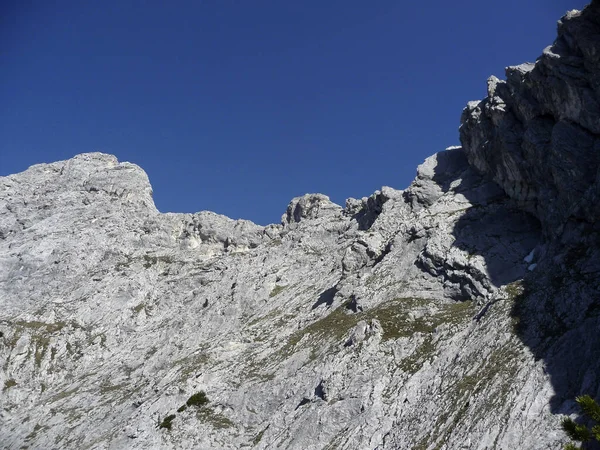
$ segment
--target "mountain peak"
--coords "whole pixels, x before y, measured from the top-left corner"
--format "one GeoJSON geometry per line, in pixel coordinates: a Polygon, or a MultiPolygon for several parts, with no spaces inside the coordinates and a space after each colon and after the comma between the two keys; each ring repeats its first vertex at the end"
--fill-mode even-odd
{"type": "Polygon", "coordinates": [[[487,97],[464,108],[460,131],[462,145],[436,153],[419,166],[415,180],[404,191],[386,187],[361,199],[348,199],[344,209],[319,193],[293,198],[279,224],[263,226],[205,211],[193,214],[159,213],[154,206],[149,179],[140,167],[101,153],[85,153],[66,161],[38,165],[0,180],[0,364],[2,443],[8,448],[147,448],[258,449],[551,448],[567,442],[559,427],[563,416],[573,414],[576,395],[600,396],[599,311],[600,232],[598,228],[600,113],[598,106],[600,74],[598,0],[581,12],[569,12],[559,23],[557,41],[535,62],[507,68],[507,81],[490,77],[487,97]]]}

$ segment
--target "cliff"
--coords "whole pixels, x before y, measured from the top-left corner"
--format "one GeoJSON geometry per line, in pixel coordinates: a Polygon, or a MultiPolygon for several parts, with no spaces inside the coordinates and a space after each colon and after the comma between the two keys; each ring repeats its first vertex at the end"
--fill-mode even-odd
{"type": "Polygon", "coordinates": [[[292,199],[279,224],[264,227],[211,213],[161,214],[154,207],[149,179],[140,167],[101,153],[81,154],[67,161],[33,166],[23,173],[0,178],[0,440],[5,448],[118,448],[457,449],[556,448],[567,439],[559,427],[562,416],[576,412],[575,395],[600,396],[600,230],[598,225],[600,182],[600,1],[579,12],[571,11],[559,21],[557,41],[534,63],[507,68],[507,81],[489,78],[487,99],[467,104],[460,129],[462,146],[431,155],[418,169],[415,181],[403,191],[385,187],[364,199],[349,199],[343,208],[318,193],[292,199]]]}

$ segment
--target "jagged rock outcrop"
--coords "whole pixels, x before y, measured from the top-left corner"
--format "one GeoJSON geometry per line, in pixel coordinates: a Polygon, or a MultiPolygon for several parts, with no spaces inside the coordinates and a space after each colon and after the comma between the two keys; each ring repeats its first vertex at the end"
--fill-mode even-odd
{"type": "Polygon", "coordinates": [[[570,12],[560,21],[558,41],[535,64],[508,69],[508,81],[489,80],[489,98],[466,108],[461,129],[462,146],[435,154],[418,167],[416,180],[403,191],[385,187],[365,199],[349,199],[343,209],[318,193],[293,199],[279,224],[265,227],[211,213],[160,214],[153,205],[148,178],[139,167],[100,153],[83,154],[67,161],[39,165],[0,180],[0,442],[7,448],[119,448],[458,449],[555,448],[566,440],[559,425],[562,414],[573,414],[575,394],[600,395],[600,303],[599,299],[600,243],[596,218],[598,115],[594,109],[598,96],[598,7],[596,2],[582,12],[570,12]]]}
{"type": "Polygon", "coordinates": [[[584,12],[570,11],[558,24],[558,36],[553,45],[545,49],[536,64],[524,64],[506,69],[506,82],[492,76],[488,81],[488,97],[480,102],[471,102],[464,111],[460,130],[461,140],[470,163],[484,173],[489,175],[513,198],[522,206],[542,220],[548,232],[557,236],[568,219],[578,219],[595,222],[600,215],[600,2],[593,1],[584,12]]]}
{"type": "Polygon", "coordinates": [[[488,80],[488,97],[480,102],[471,102],[463,112],[460,134],[464,149],[470,164],[499,184],[510,197],[540,220],[546,238],[531,256],[537,260],[531,267],[536,269],[521,282],[512,313],[518,320],[516,331],[521,340],[536,357],[544,361],[554,392],[550,402],[552,414],[567,414],[577,410],[573,404],[573,397],[584,394],[599,398],[600,348],[600,323],[598,316],[600,305],[600,245],[598,220],[600,216],[600,52],[600,2],[595,0],[582,11],[569,11],[558,23],[558,36],[553,45],[546,48],[536,63],[506,68],[506,82],[493,77],[488,80]]]}

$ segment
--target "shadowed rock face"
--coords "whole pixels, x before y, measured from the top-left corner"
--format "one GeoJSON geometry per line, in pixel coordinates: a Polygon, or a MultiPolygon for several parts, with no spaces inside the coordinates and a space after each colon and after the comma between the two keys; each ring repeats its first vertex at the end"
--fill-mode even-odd
{"type": "Polygon", "coordinates": [[[535,215],[541,222],[546,238],[543,245],[536,250],[537,268],[521,282],[511,314],[517,322],[516,333],[537,358],[544,361],[554,390],[550,404],[552,413],[567,414],[577,410],[572,401],[576,395],[588,394],[596,398],[600,397],[598,378],[600,371],[600,323],[598,316],[600,305],[600,260],[598,220],[600,216],[600,52],[600,2],[594,1],[582,11],[570,11],[558,23],[558,36],[553,45],[546,48],[535,64],[524,64],[506,69],[507,81],[501,81],[492,76],[488,81],[488,97],[480,102],[471,102],[463,112],[460,133],[464,150],[471,165],[498,183],[519,206],[535,215]]]}
{"type": "Polygon", "coordinates": [[[555,236],[560,234],[566,221],[572,219],[596,222],[600,215],[600,54],[600,2],[595,1],[583,11],[571,11],[558,22],[558,36],[553,45],[546,48],[535,64],[523,64],[506,69],[506,82],[492,76],[488,81],[488,97],[480,102],[471,102],[463,112],[460,134],[462,143],[470,163],[480,171],[492,177],[510,197],[516,199],[522,207],[536,215],[542,221],[547,232],[555,236]]]}
{"type": "Polygon", "coordinates": [[[39,165],[0,181],[0,441],[8,448],[285,448],[290,449],[353,448],[499,448],[556,448],[566,440],[559,427],[561,415],[574,412],[574,396],[583,393],[599,396],[599,243],[597,221],[597,121],[598,57],[594,39],[600,33],[596,3],[581,13],[569,12],[559,24],[559,40],[534,64],[508,69],[508,82],[490,79],[488,98],[465,109],[461,131],[463,146],[435,154],[418,167],[416,180],[403,192],[386,187],[363,199],[349,199],[343,209],[317,193],[293,199],[279,224],[265,227],[211,213],[160,214],[153,205],[148,177],[139,167],[99,153],[79,155],[68,161],[39,165]]]}

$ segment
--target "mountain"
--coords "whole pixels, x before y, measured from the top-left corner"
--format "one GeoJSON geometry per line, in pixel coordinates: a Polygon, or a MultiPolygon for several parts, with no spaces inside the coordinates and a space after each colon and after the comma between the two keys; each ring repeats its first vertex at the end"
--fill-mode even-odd
{"type": "Polygon", "coordinates": [[[0,181],[0,443],[8,449],[183,449],[462,449],[555,449],[568,440],[560,428],[561,418],[577,412],[576,395],[600,396],[600,1],[596,0],[582,11],[570,11],[558,22],[558,38],[535,63],[506,68],[507,80],[488,79],[488,97],[464,108],[460,128],[461,146],[434,154],[418,167],[416,179],[405,191],[385,187],[364,199],[349,199],[343,208],[319,193],[292,199],[279,224],[264,227],[208,212],[163,215],[155,209],[149,179],[140,167],[98,152],[79,155],[67,161],[37,165],[0,181]]]}

